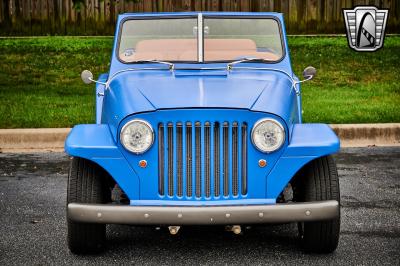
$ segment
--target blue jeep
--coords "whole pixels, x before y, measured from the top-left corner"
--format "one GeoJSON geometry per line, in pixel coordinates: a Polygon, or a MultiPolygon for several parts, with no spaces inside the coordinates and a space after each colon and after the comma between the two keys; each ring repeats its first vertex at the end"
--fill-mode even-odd
{"type": "Polygon", "coordinates": [[[339,139],[326,124],[302,124],[301,90],[300,83],[311,79],[317,71],[312,67],[305,68],[302,81],[293,74],[282,13],[233,13],[191,12],[187,13],[165,13],[125,14],[119,15],[109,72],[95,80],[91,72],[86,70],[80,75],[85,83],[96,82],[96,124],[75,125],[65,142],[65,152],[73,157],[69,174],[67,203],[68,241],[70,250],[75,253],[95,252],[104,249],[106,237],[106,224],[120,224],[166,226],[173,235],[184,225],[222,225],[237,234],[241,233],[241,225],[297,222],[302,245],[307,252],[333,252],[337,248],[340,226],[340,202],[338,177],[335,163],[331,155],[339,150],[339,139]]]}

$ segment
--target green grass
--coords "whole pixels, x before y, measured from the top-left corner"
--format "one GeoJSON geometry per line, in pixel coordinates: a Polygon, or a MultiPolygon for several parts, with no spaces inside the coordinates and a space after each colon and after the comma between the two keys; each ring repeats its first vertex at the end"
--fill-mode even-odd
{"type": "Polygon", "coordinates": [[[299,74],[305,66],[312,65],[318,69],[316,78],[309,82],[304,83],[302,90],[304,117],[304,121],[309,122],[344,123],[371,123],[400,122],[400,84],[398,80],[400,73],[400,36],[390,36],[385,39],[384,48],[376,52],[369,53],[361,52],[356,52],[348,48],[346,38],[329,37],[317,37],[313,38],[307,37],[293,37],[289,39],[289,46],[292,52],[292,62],[295,72],[299,74]]]}
{"type": "MultiPolygon", "coordinates": [[[[62,37],[43,37],[45,38],[0,39],[0,128],[39,127],[69,127],[79,123],[92,123],[94,119],[94,86],[84,85],[80,79],[80,72],[84,69],[89,69],[97,75],[108,70],[113,38],[101,37],[96,38],[62,37]]],[[[373,53],[359,53],[348,48],[345,37],[289,37],[289,44],[291,51],[292,63],[296,73],[300,75],[304,67],[312,65],[318,69],[317,76],[314,80],[303,84],[303,98],[304,120],[308,122],[345,123],[400,122],[400,85],[396,78],[400,77],[400,37],[386,37],[384,49],[373,53]]]]}

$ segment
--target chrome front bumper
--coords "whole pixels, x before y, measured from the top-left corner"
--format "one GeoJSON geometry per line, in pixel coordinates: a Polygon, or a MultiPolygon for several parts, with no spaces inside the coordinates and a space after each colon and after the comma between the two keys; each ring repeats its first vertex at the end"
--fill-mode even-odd
{"type": "Polygon", "coordinates": [[[114,224],[151,225],[211,225],[222,224],[226,225],[233,224],[253,224],[272,223],[295,222],[317,221],[333,219],[339,216],[339,202],[332,200],[328,201],[267,205],[210,206],[135,206],[121,205],[89,204],[72,203],[68,204],[68,219],[75,222],[91,223],[114,224]]]}

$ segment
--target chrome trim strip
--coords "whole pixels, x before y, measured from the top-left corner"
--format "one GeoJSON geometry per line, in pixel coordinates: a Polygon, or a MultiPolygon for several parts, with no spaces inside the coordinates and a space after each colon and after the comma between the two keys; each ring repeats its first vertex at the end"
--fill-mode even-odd
{"type": "Polygon", "coordinates": [[[67,211],[68,219],[75,222],[109,224],[159,225],[202,225],[225,224],[259,224],[268,223],[299,222],[316,221],[333,219],[339,217],[339,202],[334,200],[324,201],[297,203],[268,205],[202,206],[136,206],[122,205],[88,204],[72,203],[68,204],[67,211]]]}
{"type": "Polygon", "coordinates": [[[202,62],[204,61],[203,54],[203,47],[204,43],[203,38],[203,15],[204,14],[200,13],[198,15],[198,62],[202,62]]]}

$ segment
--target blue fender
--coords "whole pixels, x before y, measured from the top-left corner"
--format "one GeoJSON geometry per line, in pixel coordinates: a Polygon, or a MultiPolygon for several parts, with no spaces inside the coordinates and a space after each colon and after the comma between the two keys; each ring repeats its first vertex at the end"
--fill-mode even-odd
{"type": "Polygon", "coordinates": [[[96,163],[106,170],[114,179],[118,183],[122,190],[126,192],[129,199],[139,199],[139,179],[138,177],[118,148],[112,136],[108,125],[102,124],[82,124],[74,127],[69,134],[65,143],[65,150],[68,155],[87,159],[96,163]]]}
{"type": "Polygon", "coordinates": [[[317,158],[327,155],[335,153],[340,150],[340,142],[337,136],[329,126],[325,124],[294,124],[292,133],[291,140],[284,152],[271,171],[267,178],[267,198],[274,198],[276,199],[294,175],[307,163],[317,158]]]}
{"type": "MultiPolygon", "coordinates": [[[[121,152],[116,144],[108,126],[104,124],[87,124],[75,126],[69,134],[65,143],[65,150],[68,155],[84,158],[92,161],[98,164],[106,170],[126,193],[130,200],[140,200],[139,183],[139,177],[121,152]]],[[[320,157],[337,152],[340,147],[339,139],[327,124],[294,124],[290,142],[276,163],[267,177],[266,188],[266,198],[275,201],[290,180],[304,165],[313,160],[320,157]]]]}

